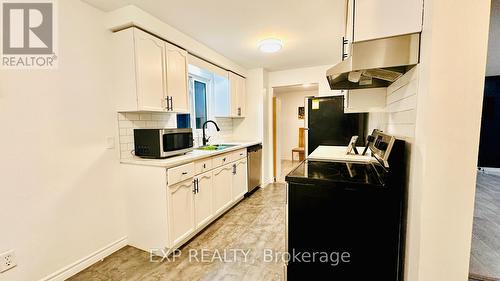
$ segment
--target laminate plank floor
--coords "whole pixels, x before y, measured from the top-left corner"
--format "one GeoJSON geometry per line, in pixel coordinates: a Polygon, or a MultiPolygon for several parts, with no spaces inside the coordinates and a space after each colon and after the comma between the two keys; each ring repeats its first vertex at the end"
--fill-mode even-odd
{"type": "Polygon", "coordinates": [[[127,246],[69,279],[73,281],[146,280],[150,281],[177,280],[201,280],[212,281],[219,280],[228,281],[283,280],[284,269],[281,260],[270,262],[265,261],[265,250],[277,252],[285,252],[285,184],[275,183],[259,189],[248,198],[243,200],[220,218],[210,225],[181,249],[182,253],[180,257],[174,260],[159,262],[151,262],[149,253],[127,246]],[[217,252],[222,256],[225,252],[228,259],[222,262],[219,258],[212,259],[217,252]],[[248,251],[247,260],[242,252],[231,252],[236,249],[248,251]],[[197,253],[198,260],[194,259],[190,252],[197,253]],[[207,250],[204,255],[205,259],[201,259],[202,250],[207,250]]]}
{"type": "Polygon", "coordinates": [[[289,173],[298,166],[301,162],[301,161],[282,160],[281,161],[281,172],[278,178],[277,177],[277,182],[285,183],[285,178],[288,173],[289,173]]]}
{"type": "Polygon", "coordinates": [[[474,280],[500,280],[500,175],[490,174],[478,171],[476,194],[471,251],[470,268],[470,277],[474,280]]]}

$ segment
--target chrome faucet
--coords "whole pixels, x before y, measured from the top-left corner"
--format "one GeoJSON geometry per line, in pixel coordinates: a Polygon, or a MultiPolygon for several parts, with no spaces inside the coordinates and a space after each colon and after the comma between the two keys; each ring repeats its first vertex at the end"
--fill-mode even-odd
{"type": "Polygon", "coordinates": [[[215,126],[217,131],[221,131],[216,122],[215,124],[215,122],[211,120],[206,120],[208,121],[204,122],[202,126],[203,136],[202,143],[203,141],[203,146],[207,145],[208,141],[210,137],[206,138],[205,130],[207,126],[208,123],[213,123],[215,126]]]}

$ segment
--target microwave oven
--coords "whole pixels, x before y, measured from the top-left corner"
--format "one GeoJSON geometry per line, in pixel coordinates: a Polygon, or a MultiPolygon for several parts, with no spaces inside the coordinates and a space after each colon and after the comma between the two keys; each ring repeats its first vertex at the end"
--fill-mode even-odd
{"type": "Polygon", "coordinates": [[[146,158],[160,159],[182,154],[184,154],[193,150],[193,134],[191,128],[185,128],[181,129],[134,129],[134,143],[135,155],[139,157],[146,158]]]}

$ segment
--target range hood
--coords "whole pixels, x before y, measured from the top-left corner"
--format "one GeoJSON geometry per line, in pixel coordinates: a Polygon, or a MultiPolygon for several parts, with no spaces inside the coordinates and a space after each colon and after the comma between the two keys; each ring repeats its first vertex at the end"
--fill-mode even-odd
{"type": "Polygon", "coordinates": [[[345,60],[331,68],[326,73],[331,90],[343,90],[373,88],[387,87],[395,81],[419,62],[420,33],[405,35],[373,40],[353,43],[351,47],[351,55],[345,60]]]}

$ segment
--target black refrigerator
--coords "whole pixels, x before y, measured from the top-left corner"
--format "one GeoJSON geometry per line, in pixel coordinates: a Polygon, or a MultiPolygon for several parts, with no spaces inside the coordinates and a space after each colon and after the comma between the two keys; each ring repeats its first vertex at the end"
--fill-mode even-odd
{"type": "Polygon", "coordinates": [[[368,113],[344,113],[344,96],[333,96],[329,97],[312,97],[306,99],[307,105],[306,117],[307,147],[307,155],[311,154],[319,145],[335,146],[347,146],[352,136],[359,135],[357,146],[363,147],[366,134],[368,117],[368,113]]]}

